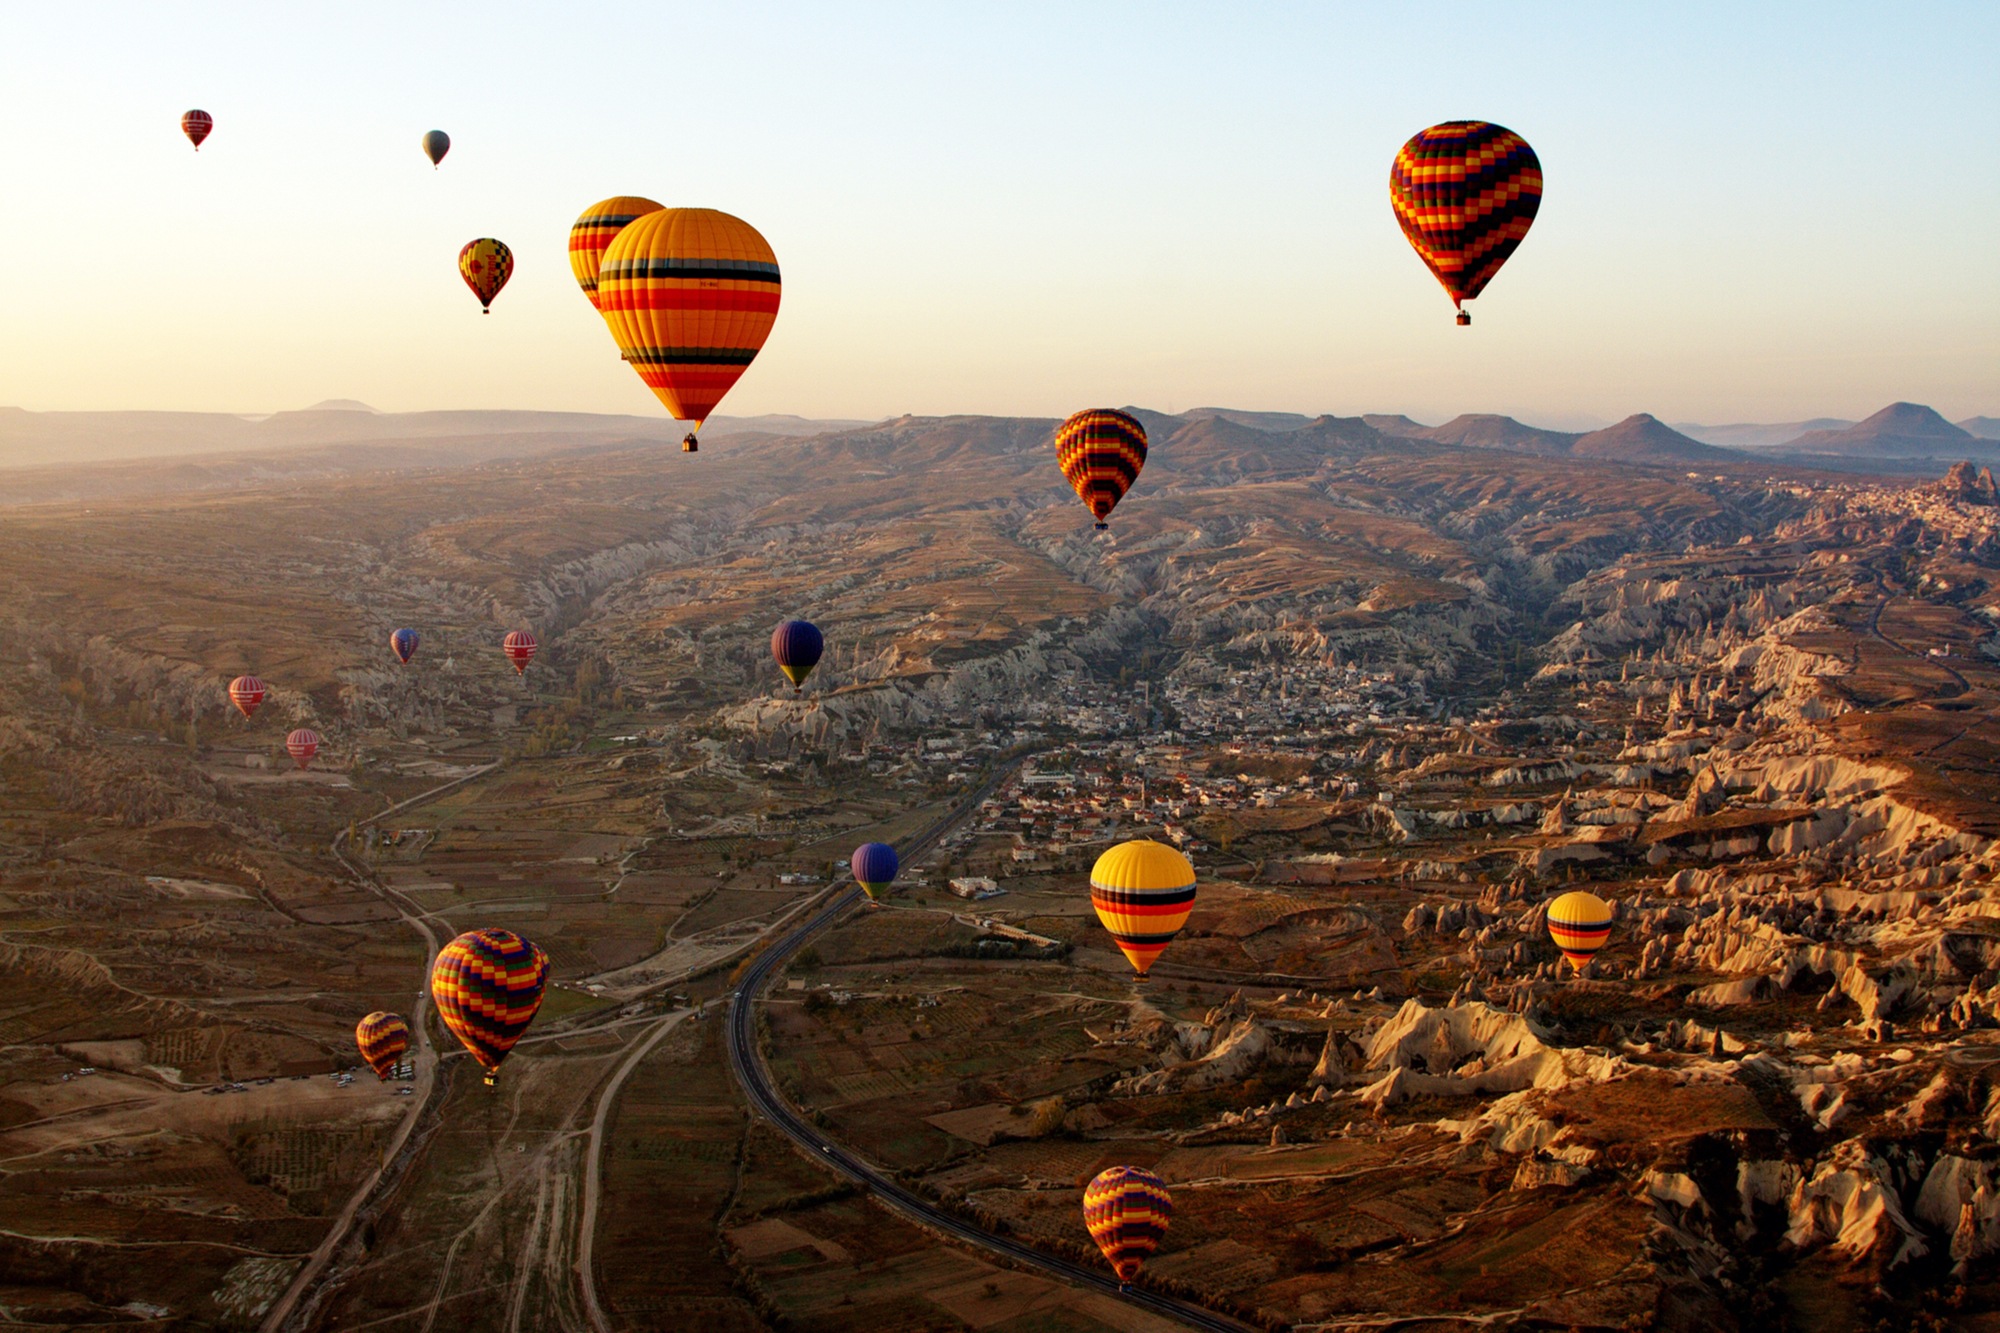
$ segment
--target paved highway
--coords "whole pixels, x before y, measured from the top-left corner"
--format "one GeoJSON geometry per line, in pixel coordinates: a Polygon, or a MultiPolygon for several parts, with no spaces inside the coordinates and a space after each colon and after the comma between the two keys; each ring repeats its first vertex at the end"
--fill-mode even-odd
{"type": "MultiPolygon", "coordinates": [[[[1070,1284],[1097,1290],[1193,1328],[1229,1333],[1247,1333],[1249,1326],[1192,1304],[1136,1287],[1122,1292],[1116,1279],[1104,1271],[1049,1255],[1020,1242],[987,1231],[911,1191],[827,1137],[798,1114],[775,1089],[755,1035],[755,998],[790,957],[862,898],[861,891],[853,887],[835,895],[823,909],[770,946],[748,968],[734,992],[725,1036],[731,1066],[753,1109],[828,1168],[865,1188],[886,1208],[930,1230],[1070,1284]]],[[[898,848],[906,862],[917,859],[954,824],[969,816],[1009,770],[1002,768],[957,808],[898,848]]]]}

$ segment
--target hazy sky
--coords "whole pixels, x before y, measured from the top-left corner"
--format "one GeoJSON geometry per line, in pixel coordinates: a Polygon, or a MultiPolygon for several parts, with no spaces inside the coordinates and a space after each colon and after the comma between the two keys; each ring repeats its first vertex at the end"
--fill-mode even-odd
{"type": "Polygon", "coordinates": [[[1729,421],[1863,415],[1897,398],[1930,403],[1954,419],[2000,409],[2000,4],[1605,5],[747,3],[7,5],[0,29],[0,116],[9,138],[0,184],[0,402],[35,409],[169,408],[258,412],[353,396],[385,409],[528,407],[658,413],[567,273],[566,229],[584,205],[617,192],[733,211],[767,235],[784,269],[783,305],[771,342],[720,410],[862,417],[954,411],[1056,415],[1099,403],[1411,414],[1427,421],[1488,409],[1555,426],[1649,410],[1671,420],[1729,421]],[[1548,179],[1534,231],[1461,328],[1391,216],[1385,182],[1396,147],[1428,123],[1471,116],[1501,122],[1532,142],[1548,179]],[[516,276],[485,319],[455,272],[458,247],[484,234],[515,248],[516,276]],[[197,156],[176,126],[188,107],[210,110],[217,129],[197,156]],[[451,133],[452,153],[435,173],[418,148],[433,126],[451,133]]]}

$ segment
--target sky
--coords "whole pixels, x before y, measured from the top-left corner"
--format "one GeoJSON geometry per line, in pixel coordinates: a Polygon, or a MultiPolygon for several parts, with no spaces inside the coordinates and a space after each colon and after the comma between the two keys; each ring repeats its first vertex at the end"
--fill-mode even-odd
{"type": "Polygon", "coordinates": [[[258,413],[353,397],[385,410],[532,408],[661,414],[569,277],[566,230],[588,203],[621,192],[737,213],[768,237],[784,271],[783,305],[771,340],[720,411],[859,418],[961,412],[1053,416],[1099,404],[1450,416],[1488,410],[1551,426],[1591,426],[1643,410],[1675,422],[1860,417],[1901,398],[1957,418],[2000,411],[2000,4],[1710,5],[1049,3],[677,3],[281,6],[223,3],[7,6],[0,50],[0,116],[11,132],[0,180],[0,403],[36,410],[176,409],[258,413]],[[1540,217],[1464,327],[1393,221],[1386,180],[1397,147],[1425,125],[1460,117],[1500,122],[1533,144],[1547,177],[1540,217]],[[513,280],[484,318],[455,269],[458,248],[479,235],[504,239],[517,255],[513,280]],[[177,129],[191,106],[217,120],[199,155],[177,129]],[[435,172],[418,147],[434,126],[454,141],[435,172]]]}

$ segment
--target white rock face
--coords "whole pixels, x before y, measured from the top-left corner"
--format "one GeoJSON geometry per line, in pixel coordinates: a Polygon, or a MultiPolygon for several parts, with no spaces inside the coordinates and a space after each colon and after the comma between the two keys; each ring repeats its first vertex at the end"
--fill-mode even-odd
{"type": "Polygon", "coordinates": [[[1858,1143],[1850,1140],[1808,1180],[1801,1181],[1794,1190],[1789,1205],[1788,1243],[1805,1250],[1829,1243],[1834,1252],[1854,1261],[1873,1254],[1887,1254],[1892,1267],[1928,1253],[1929,1246],[1903,1213],[1895,1188],[1887,1182],[1888,1169],[1879,1159],[1867,1156],[1858,1143]]]}

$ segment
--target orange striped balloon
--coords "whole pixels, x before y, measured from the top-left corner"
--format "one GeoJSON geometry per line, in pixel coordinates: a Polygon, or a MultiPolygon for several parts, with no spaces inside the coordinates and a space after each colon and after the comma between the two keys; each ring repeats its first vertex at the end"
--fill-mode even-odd
{"type": "Polygon", "coordinates": [[[1139,1167],[1114,1166],[1098,1174],[1086,1187],[1082,1198],[1085,1226],[1124,1285],[1138,1275],[1143,1262],[1157,1250],[1167,1230],[1173,1211],[1171,1194],[1160,1176],[1139,1167]]]}
{"type": "Polygon", "coordinates": [[[1096,862],[1091,873],[1091,900],[1100,920],[1141,978],[1188,920],[1196,895],[1196,875],[1189,859],[1174,848],[1148,839],[1126,841],[1107,850],[1096,862]]]}
{"type": "Polygon", "coordinates": [[[406,1022],[400,1015],[378,1011],[369,1014],[361,1020],[356,1029],[357,1050],[383,1082],[392,1076],[401,1056],[409,1050],[410,1031],[406,1022]]]}
{"type": "Polygon", "coordinates": [[[599,201],[586,209],[573,225],[569,237],[569,262],[579,286],[594,308],[599,307],[597,293],[601,263],[605,251],[620,232],[638,217],[661,211],[664,206],[652,200],[635,196],[619,196],[599,201]]]}
{"type": "Polygon", "coordinates": [[[625,359],[676,419],[702,424],[757,356],[773,328],[780,301],[780,274],[773,250],[752,225],[728,214],[701,208],[667,208],[642,215],[622,228],[601,256],[596,301],[625,359]]]}
{"type": "MultiPolygon", "coordinates": [[[[1539,160],[1527,142],[1507,128],[1481,121],[1450,121],[1422,130],[1403,146],[1392,165],[1390,188],[1392,209],[1409,242],[1458,307],[1479,295],[1524,239],[1538,210],[1544,184],[1539,160]]],[[[1458,323],[1469,324],[1471,318],[1460,308],[1458,323]]]]}
{"type": "Polygon", "coordinates": [[[1613,907],[1592,893],[1573,890],[1556,899],[1548,908],[1547,919],[1550,936],[1564,956],[1580,972],[1608,942],[1613,921],[1613,907]]]}
{"type": "Polygon", "coordinates": [[[487,928],[464,933],[441,950],[432,968],[431,990],[441,1020],[484,1069],[484,1083],[494,1085],[500,1064],[537,1014],[548,980],[549,962],[543,949],[505,929],[487,928]]]}
{"type": "Polygon", "coordinates": [[[1055,440],[1058,462],[1065,477],[1093,513],[1097,530],[1107,528],[1107,517],[1136,480],[1147,456],[1148,441],[1143,425],[1126,413],[1110,409],[1092,409],[1073,414],[1059,427],[1055,440]]]}

